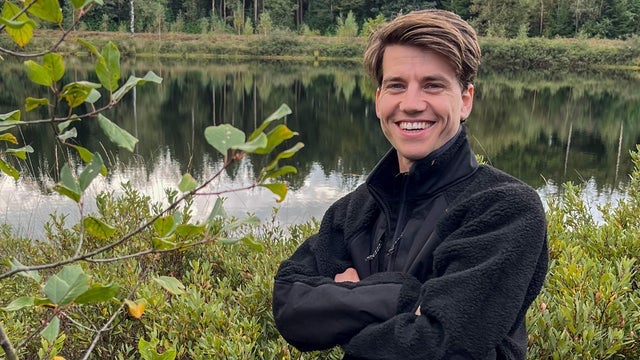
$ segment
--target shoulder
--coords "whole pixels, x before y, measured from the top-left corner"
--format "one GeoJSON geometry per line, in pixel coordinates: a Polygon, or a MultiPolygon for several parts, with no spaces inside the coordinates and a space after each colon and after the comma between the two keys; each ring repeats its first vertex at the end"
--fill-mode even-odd
{"type": "Polygon", "coordinates": [[[529,185],[507,173],[491,166],[485,165],[480,165],[474,175],[470,177],[459,193],[462,201],[470,197],[479,197],[498,200],[502,199],[511,201],[517,199],[530,202],[541,206],[541,201],[537,192],[529,185]]]}
{"type": "Polygon", "coordinates": [[[481,165],[473,175],[460,184],[449,195],[449,205],[447,212],[449,218],[454,217],[454,222],[461,221],[469,221],[480,218],[486,221],[499,222],[509,222],[521,220],[541,224],[546,221],[543,204],[538,193],[530,186],[517,178],[491,166],[481,165]]]}

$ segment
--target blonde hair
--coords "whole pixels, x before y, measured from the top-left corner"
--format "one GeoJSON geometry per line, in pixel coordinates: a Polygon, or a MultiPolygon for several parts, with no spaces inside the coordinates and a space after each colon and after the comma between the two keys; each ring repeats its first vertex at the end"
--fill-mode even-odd
{"type": "Polygon", "coordinates": [[[382,71],[382,61],[386,47],[390,45],[405,45],[412,46],[437,53],[447,59],[454,70],[457,78],[463,88],[474,82],[481,59],[481,53],[475,30],[464,20],[452,12],[434,9],[411,12],[400,16],[379,28],[370,35],[363,60],[364,67],[368,74],[381,86],[383,76],[382,71]]]}

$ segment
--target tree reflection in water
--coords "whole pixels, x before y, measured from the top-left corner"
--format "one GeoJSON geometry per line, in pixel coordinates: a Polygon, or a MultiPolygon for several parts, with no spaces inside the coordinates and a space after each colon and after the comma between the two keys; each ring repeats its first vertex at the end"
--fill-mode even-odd
{"type": "MultiPolygon", "coordinates": [[[[288,104],[294,113],[286,118],[288,127],[301,134],[292,140],[305,142],[305,147],[291,160],[300,172],[289,178],[291,190],[284,203],[276,204],[272,195],[258,191],[229,195],[226,204],[228,211],[240,215],[249,211],[267,220],[276,206],[280,208],[277,219],[284,223],[299,223],[314,217],[319,218],[331,203],[364,181],[366,175],[389,146],[380,131],[373,104],[374,84],[365,77],[358,64],[304,64],[289,62],[179,62],[141,62],[123,65],[124,71],[143,73],[150,69],[164,78],[162,85],[146,85],[137,89],[135,97],[128,95],[120,105],[106,115],[140,139],[134,155],[109,146],[95,122],[87,121],[78,126],[79,140],[86,148],[103,151],[112,171],[107,178],[99,178],[91,190],[94,194],[102,190],[119,191],[121,182],[128,181],[157,200],[164,199],[164,187],[176,188],[181,174],[188,171],[198,180],[217,170],[220,159],[203,139],[204,128],[212,124],[228,123],[249,132],[282,103],[288,104]]],[[[506,74],[486,73],[479,75],[473,112],[467,123],[473,149],[490,163],[539,189],[541,196],[556,194],[566,180],[585,184],[585,196],[595,203],[622,196],[616,190],[631,170],[628,152],[640,141],[640,94],[636,90],[640,81],[630,73],[604,73],[552,75],[534,73],[506,74]]],[[[22,128],[25,140],[37,151],[21,167],[29,173],[17,182],[0,176],[0,222],[8,222],[22,235],[40,234],[48,213],[55,210],[73,216],[78,212],[73,203],[47,192],[56,172],[53,137],[47,126],[22,128]]],[[[0,71],[0,114],[15,110],[17,104],[23,104],[25,96],[44,95],[44,89],[29,84],[19,65],[7,63],[0,71]]],[[[226,173],[219,186],[242,186],[264,159],[251,158],[226,173]]],[[[91,79],[90,68],[76,67],[64,81],[75,81],[74,76],[91,79]]],[[[207,209],[215,199],[198,198],[196,209],[207,209]]],[[[48,114],[26,113],[29,119],[38,119],[48,114]]],[[[87,201],[87,209],[91,211],[92,201],[87,201]]]]}

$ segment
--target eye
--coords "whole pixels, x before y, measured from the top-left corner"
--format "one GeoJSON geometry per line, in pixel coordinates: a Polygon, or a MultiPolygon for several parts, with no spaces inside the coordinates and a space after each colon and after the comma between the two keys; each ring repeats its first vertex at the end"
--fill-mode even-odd
{"type": "Polygon", "coordinates": [[[444,88],[444,85],[440,83],[428,83],[424,85],[424,88],[428,90],[439,90],[444,88]]]}
{"type": "Polygon", "coordinates": [[[396,82],[391,82],[386,84],[385,88],[391,90],[400,90],[404,89],[404,85],[402,83],[396,82]]]}

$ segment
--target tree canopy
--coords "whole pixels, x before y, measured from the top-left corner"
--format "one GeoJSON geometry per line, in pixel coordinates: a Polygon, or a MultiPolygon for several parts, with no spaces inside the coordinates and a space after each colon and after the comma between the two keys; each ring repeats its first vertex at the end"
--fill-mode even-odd
{"type": "MultiPolygon", "coordinates": [[[[344,19],[351,11],[360,27],[369,20],[382,16],[388,20],[399,14],[418,9],[437,8],[453,11],[474,25],[481,36],[517,37],[525,35],[531,37],[591,37],[617,39],[625,39],[640,34],[640,0],[444,0],[436,1],[402,0],[390,1],[376,0],[181,0],[133,0],[136,7],[136,31],[167,31],[204,32],[224,30],[237,33],[244,24],[252,25],[255,30],[262,16],[265,12],[276,27],[296,31],[306,28],[323,35],[335,35],[339,19],[344,19]]],[[[130,15],[130,0],[104,0],[105,5],[85,18],[84,25],[89,30],[111,30],[126,29],[130,15]]],[[[69,1],[60,0],[69,9],[69,1]]]]}

